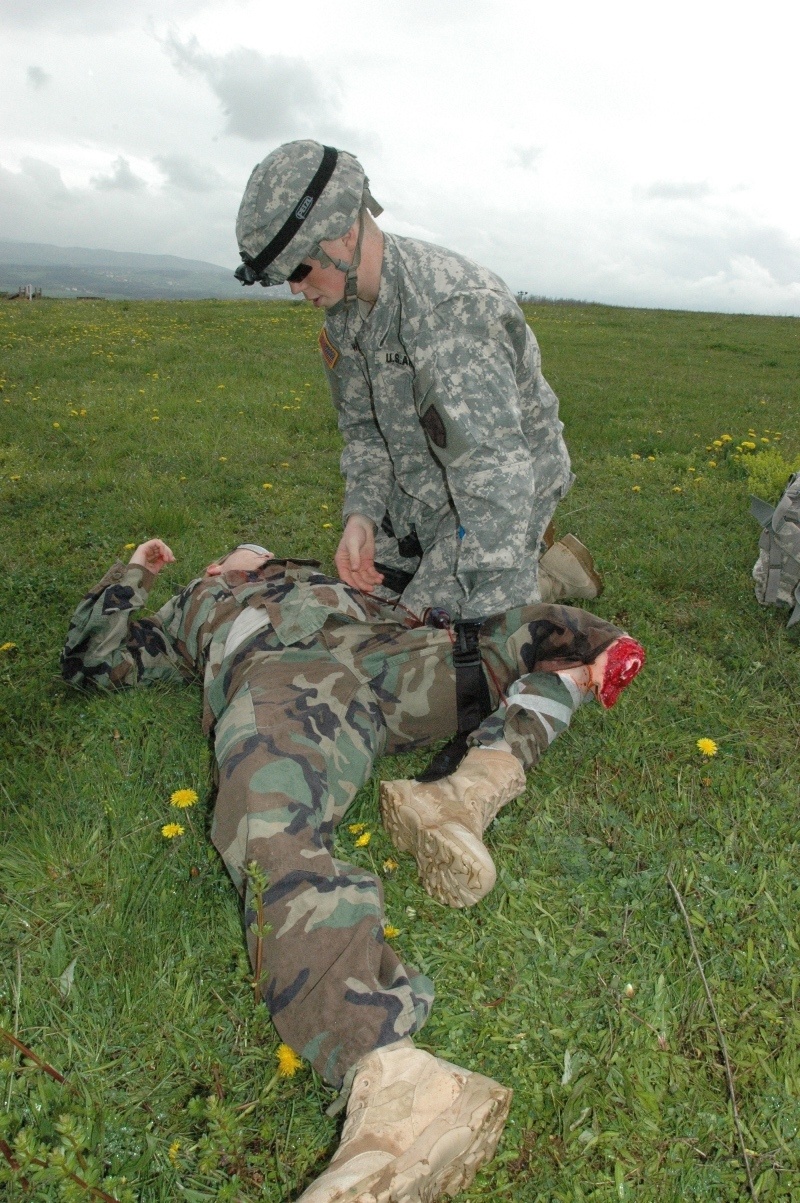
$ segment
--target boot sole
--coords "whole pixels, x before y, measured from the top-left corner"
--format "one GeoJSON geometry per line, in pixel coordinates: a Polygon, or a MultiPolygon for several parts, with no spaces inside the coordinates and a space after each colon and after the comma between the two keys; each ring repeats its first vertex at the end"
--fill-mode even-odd
{"type": "Polygon", "coordinates": [[[433,1203],[444,1194],[453,1196],[470,1185],[479,1169],[493,1157],[505,1124],[513,1095],[513,1091],[482,1075],[469,1073],[461,1094],[454,1105],[435,1119],[405,1153],[368,1179],[352,1185],[340,1197],[350,1203],[433,1203]]]}
{"type": "Polygon", "coordinates": [[[468,829],[457,823],[448,823],[438,826],[426,822],[424,814],[391,794],[383,783],[380,798],[383,823],[395,847],[402,852],[408,852],[415,858],[423,887],[437,901],[455,908],[472,906],[489,893],[495,884],[496,872],[492,859],[486,848],[468,829]]]}

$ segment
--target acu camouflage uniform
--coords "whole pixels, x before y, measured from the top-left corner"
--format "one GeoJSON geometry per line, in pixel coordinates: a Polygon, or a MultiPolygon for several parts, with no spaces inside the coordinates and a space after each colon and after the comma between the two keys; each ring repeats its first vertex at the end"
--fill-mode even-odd
{"type": "Polygon", "coordinates": [[[384,235],[384,256],[378,300],[366,318],[358,305],[341,303],[329,311],[320,344],[345,446],[340,463],[346,480],[344,514],[361,513],[377,524],[376,562],[415,575],[403,594],[403,603],[418,612],[431,605],[447,607],[453,617],[480,618],[538,599],[537,566],[542,537],[557,504],[573,483],[555,395],[542,374],[540,350],[519,306],[505,284],[489,271],[445,249],[407,238],[384,235]]]}
{"type": "MultiPolygon", "coordinates": [[[[383,938],[384,910],[381,884],[373,874],[332,856],[333,833],[379,755],[412,749],[453,734],[456,728],[455,677],[449,632],[421,626],[410,629],[391,606],[371,601],[307,563],[271,560],[255,573],[234,572],[195,580],[151,617],[139,617],[153,579],[144,568],[116,565],[77,607],[62,655],[63,677],[74,686],[112,689],[158,681],[203,681],[205,730],[213,739],[220,776],[211,837],[245,901],[247,930],[255,918],[244,867],[255,861],[269,878],[262,902],[271,928],[263,947],[263,994],[281,1038],[307,1058],[328,1082],[339,1086],[347,1070],[364,1054],[420,1029],[434,1000],[432,982],[403,963],[383,938]],[[233,622],[250,609],[264,625],[233,651],[225,651],[233,622]]],[[[472,737],[477,743],[504,735],[526,767],[532,766],[554,737],[567,726],[581,695],[554,670],[593,661],[621,632],[583,610],[539,604],[485,621],[480,639],[495,711],[472,737]]],[[[255,938],[249,933],[251,959],[255,960],[255,938]]]]}

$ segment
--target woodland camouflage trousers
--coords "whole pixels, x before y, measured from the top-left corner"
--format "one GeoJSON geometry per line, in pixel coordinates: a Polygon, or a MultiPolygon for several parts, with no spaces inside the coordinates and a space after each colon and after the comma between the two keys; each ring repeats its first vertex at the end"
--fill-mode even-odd
{"type": "MultiPolygon", "coordinates": [[[[365,1053],[417,1031],[427,1019],[434,997],[431,980],[402,963],[383,937],[384,913],[381,883],[374,874],[332,857],[333,831],[370,775],[376,757],[427,745],[456,731],[455,677],[450,632],[380,623],[348,623],[332,617],[312,639],[286,647],[270,632],[258,635],[248,649],[247,672],[217,724],[214,740],[220,780],[211,836],[246,903],[249,952],[255,964],[256,938],[249,930],[256,917],[244,869],[254,861],[267,878],[263,916],[270,928],[262,947],[262,993],[281,1038],[307,1059],[328,1083],[339,1086],[347,1070],[365,1053]]],[[[504,737],[529,769],[556,735],[566,727],[580,698],[555,672],[592,660],[622,632],[583,610],[539,604],[485,621],[480,645],[495,711],[472,738],[474,743],[504,737]]]]}

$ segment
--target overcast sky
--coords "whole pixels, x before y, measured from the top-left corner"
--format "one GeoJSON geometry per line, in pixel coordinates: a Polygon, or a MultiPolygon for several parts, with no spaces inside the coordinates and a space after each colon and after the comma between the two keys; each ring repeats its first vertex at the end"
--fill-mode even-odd
{"type": "Polygon", "coordinates": [[[252,166],[281,141],[312,136],[358,154],[384,209],[383,228],[445,244],[493,268],[517,291],[624,304],[800,315],[800,157],[797,153],[799,5],[769,0],[753,5],[702,0],[659,3],[582,0],[421,0],[286,4],[259,0],[0,0],[0,238],[186,256],[233,267],[239,262],[233,227],[241,194],[252,166]]]}

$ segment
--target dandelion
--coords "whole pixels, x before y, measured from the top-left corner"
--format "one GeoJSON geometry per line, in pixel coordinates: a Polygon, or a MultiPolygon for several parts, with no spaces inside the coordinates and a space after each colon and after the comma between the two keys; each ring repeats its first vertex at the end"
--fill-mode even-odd
{"type": "Polygon", "coordinates": [[[328,511],[329,507],[327,504],[321,504],[321,509],[325,511],[328,511]]]}
{"type": "Polygon", "coordinates": [[[219,456],[219,462],[226,462],[227,460],[227,456],[219,456]]]}
{"type": "Polygon", "coordinates": [[[717,462],[713,460],[709,460],[711,461],[708,461],[708,467],[712,468],[716,468],[717,466],[717,462]]]}
{"type": "Polygon", "coordinates": [[[273,487],[272,483],[266,482],[262,484],[262,488],[266,490],[272,489],[273,487]]]}
{"type": "Polygon", "coordinates": [[[225,384],[218,384],[217,387],[219,389],[223,389],[225,388],[225,384]]]}
{"type": "Polygon", "coordinates": [[[383,934],[385,939],[392,939],[400,934],[400,929],[390,924],[386,924],[383,928],[383,934]]]}
{"type": "Polygon", "coordinates": [[[332,527],[332,523],[328,522],[322,524],[322,529],[327,529],[332,527]]]}
{"type": "Polygon", "coordinates": [[[60,429],[60,423],[58,422],[53,422],[53,428],[56,429],[60,429]]]}
{"type": "Polygon", "coordinates": [[[293,1077],[297,1071],[302,1065],[302,1061],[291,1047],[284,1043],[281,1043],[276,1052],[276,1056],[278,1063],[278,1074],[283,1077],[293,1077]]]}
{"type": "Polygon", "coordinates": [[[152,415],[151,420],[155,422],[159,421],[160,419],[159,415],[152,415]]]}
{"type": "Polygon", "coordinates": [[[650,454],[647,458],[648,462],[655,462],[655,456],[651,455],[650,454]]]}
{"type": "Polygon", "coordinates": [[[392,858],[388,858],[383,861],[382,867],[384,872],[388,874],[394,873],[398,867],[398,862],[392,858]]]}
{"type": "Polygon", "coordinates": [[[281,462],[280,466],[288,468],[290,466],[289,462],[281,462]]]}
{"type": "Polygon", "coordinates": [[[641,460],[641,455],[640,455],[636,453],[632,453],[631,455],[631,459],[635,461],[641,460]]]}
{"type": "Polygon", "coordinates": [[[355,847],[365,847],[370,843],[371,837],[371,833],[368,831],[364,831],[355,841],[355,847]]]}
{"type": "Polygon", "coordinates": [[[17,645],[12,642],[8,641],[0,645],[0,653],[7,653],[17,648],[17,645]]]}
{"type": "Polygon", "coordinates": [[[9,480],[15,482],[20,480],[21,479],[20,475],[13,475],[9,477],[9,480]]]}
{"type": "Polygon", "coordinates": [[[747,440],[743,441],[741,445],[742,449],[750,451],[755,450],[756,446],[755,442],[747,440]]]}
{"type": "Polygon", "coordinates": [[[717,439],[712,441],[712,446],[716,448],[722,448],[723,444],[722,440],[717,439]]]}
{"type": "Polygon", "coordinates": [[[124,551],[130,551],[135,549],[136,545],[134,542],[129,542],[124,545],[124,551]]]}
{"type": "Polygon", "coordinates": [[[353,823],[348,826],[348,831],[352,834],[357,835],[366,830],[366,823],[353,823]]]}
{"type": "Polygon", "coordinates": [[[696,745],[701,754],[706,757],[712,757],[716,755],[718,751],[718,745],[714,740],[704,737],[697,740],[696,745]]]}
{"type": "Polygon", "coordinates": [[[171,1144],[168,1151],[168,1158],[173,1166],[177,1166],[179,1150],[181,1146],[179,1141],[175,1140],[171,1144]]]}
{"type": "Polygon", "coordinates": [[[171,795],[170,803],[173,807],[184,809],[195,805],[198,801],[198,795],[196,791],[190,788],[185,788],[174,791],[171,795]]]}
{"type": "Polygon", "coordinates": [[[682,487],[678,486],[673,486],[672,491],[679,494],[682,493],[682,487]]]}
{"type": "Polygon", "coordinates": [[[636,485],[632,486],[632,491],[636,493],[637,493],[641,491],[641,489],[639,485],[636,485]]]}
{"type": "Polygon", "coordinates": [[[768,444],[770,441],[770,439],[766,437],[763,437],[759,440],[764,444],[768,444]]]}
{"type": "Polygon", "coordinates": [[[162,836],[166,839],[173,839],[176,837],[181,836],[185,833],[185,829],[180,823],[170,823],[162,826],[161,831],[162,836]]]}
{"type": "Polygon", "coordinates": [[[689,473],[693,473],[697,471],[696,470],[694,467],[690,467],[687,469],[689,473]]]}
{"type": "Polygon", "coordinates": [[[720,437],[722,442],[729,442],[733,441],[731,434],[722,434],[720,437]]]}

